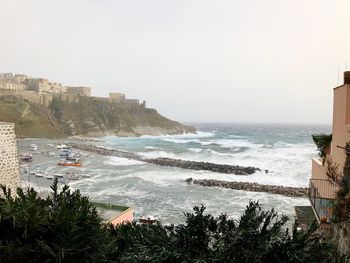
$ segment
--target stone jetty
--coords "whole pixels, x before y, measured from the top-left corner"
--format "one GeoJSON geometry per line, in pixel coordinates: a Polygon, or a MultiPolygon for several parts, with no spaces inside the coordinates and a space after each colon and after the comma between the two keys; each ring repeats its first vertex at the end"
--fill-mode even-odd
{"type": "Polygon", "coordinates": [[[203,186],[212,187],[220,187],[239,190],[258,192],[265,192],[273,194],[277,194],[290,197],[306,197],[308,194],[308,188],[300,187],[291,187],[271,185],[260,184],[256,183],[242,182],[230,181],[226,181],[211,179],[206,179],[190,180],[193,178],[187,178],[186,182],[195,184],[203,186]]]}
{"type": "Polygon", "coordinates": [[[143,161],[143,159],[140,155],[130,152],[118,150],[105,148],[105,147],[80,143],[69,143],[68,145],[71,147],[76,149],[95,153],[100,155],[111,156],[119,157],[124,158],[137,160],[139,161],[143,161]]]}
{"type": "Polygon", "coordinates": [[[249,175],[261,170],[258,168],[249,166],[249,167],[230,165],[220,164],[205,162],[183,160],[179,159],[167,158],[158,158],[152,159],[146,158],[138,154],[130,152],[106,148],[94,145],[89,144],[77,143],[70,143],[69,145],[73,148],[85,151],[91,152],[102,155],[110,156],[114,156],[124,158],[132,159],[161,166],[176,167],[184,169],[197,170],[204,170],[221,173],[240,175],[249,175]]]}
{"type": "Polygon", "coordinates": [[[230,165],[218,164],[206,162],[192,161],[183,160],[179,159],[167,158],[158,158],[154,159],[144,159],[145,162],[151,163],[162,166],[176,167],[185,169],[198,170],[206,170],[214,172],[230,174],[241,175],[249,175],[254,173],[257,171],[262,171],[258,168],[249,166],[249,167],[230,165]]]}

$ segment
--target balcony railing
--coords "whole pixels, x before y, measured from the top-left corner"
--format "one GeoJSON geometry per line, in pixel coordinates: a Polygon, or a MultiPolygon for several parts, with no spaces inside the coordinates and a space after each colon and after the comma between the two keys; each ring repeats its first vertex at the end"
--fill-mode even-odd
{"type": "Polygon", "coordinates": [[[333,222],[334,218],[333,208],[337,192],[339,189],[339,187],[328,180],[320,179],[311,179],[309,189],[309,198],[312,205],[315,211],[319,221],[323,223],[329,223],[333,222]]]}

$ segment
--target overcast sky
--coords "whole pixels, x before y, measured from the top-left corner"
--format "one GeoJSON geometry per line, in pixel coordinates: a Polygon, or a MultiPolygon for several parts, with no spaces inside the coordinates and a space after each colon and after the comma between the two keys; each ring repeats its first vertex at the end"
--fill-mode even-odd
{"type": "Polygon", "coordinates": [[[332,88],[342,83],[342,75],[347,63],[350,70],[350,1],[296,0],[253,0],[249,1],[201,0],[196,1],[188,0],[119,0],[41,0],[0,0],[0,72],[12,72],[25,73],[35,77],[43,77],[68,85],[84,85],[93,87],[93,96],[107,96],[110,91],[126,93],[129,98],[146,99],[149,107],[154,107],[165,116],[181,121],[250,122],[295,123],[331,123],[332,111],[332,88]]]}

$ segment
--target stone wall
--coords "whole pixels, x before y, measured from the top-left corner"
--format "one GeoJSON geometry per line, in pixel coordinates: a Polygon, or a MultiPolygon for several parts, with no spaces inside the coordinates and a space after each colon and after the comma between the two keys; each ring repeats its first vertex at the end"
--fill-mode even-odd
{"type": "Polygon", "coordinates": [[[76,95],[81,96],[86,96],[90,97],[91,95],[91,88],[89,87],[85,87],[81,86],[77,87],[67,86],[66,85],[65,90],[67,93],[76,95]]]}
{"type": "Polygon", "coordinates": [[[21,83],[15,81],[1,80],[0,78],[0,89],[9,90],[16,90],[21,91],[25,89],[25,85],[21,83]]]}
{"type": "Polygon", "coordinates": [[[333,238],[337,244],[340,252],[347,255],[350,255],[350,221],[346,221],[340,223],[334,224],[333,229],[333,238]]]}
{"type": "Polygon", "coordinates": [[[39,94],[34,91],[28,91],[26,90],[22,91],[8,90],[4,89],[0,89],[0,96],[6,96],[11,95],[15,96],[20,97],[31,102],[35,103],[47,108],[49,107],[52,101],[53,95],[54,94],[39,94]]]}
{"type": "Polygon", "coordinates": [[[15,126],[13,123],[8,123],[0,122],[0,183],[12,189],[12,193],[15,193],[17,187],[20,187],[19,162],[17,147],[15,132],[14,130],[15,126]]]}

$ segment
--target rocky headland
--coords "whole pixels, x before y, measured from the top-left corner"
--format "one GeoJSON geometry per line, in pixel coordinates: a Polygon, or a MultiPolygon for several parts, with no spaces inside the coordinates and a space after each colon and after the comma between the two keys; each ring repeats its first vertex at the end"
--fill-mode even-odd
{"type": "Polygon", "coordinates": [[[16,134],[18,138],[63,138],[73,136],[95,137],[108,135],[119,136],[163,135],[168,134],[196,133],[196,129],[191,126],[182,124],[167,118],[158,113],[155,109],[148,109],[141,105],[137,105],[134,107],[128,107],[127,105],[115,103],[107,99],[83,96],[79,96],[73,101],[61,100],[59,95],[55,96],[50,105],[46,107],[39,104],[16,95],[0,95],[0,121],[15,123],[16,134]]]}

